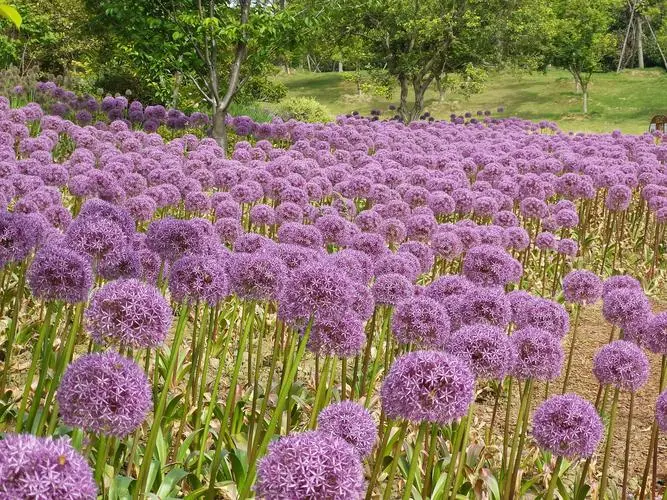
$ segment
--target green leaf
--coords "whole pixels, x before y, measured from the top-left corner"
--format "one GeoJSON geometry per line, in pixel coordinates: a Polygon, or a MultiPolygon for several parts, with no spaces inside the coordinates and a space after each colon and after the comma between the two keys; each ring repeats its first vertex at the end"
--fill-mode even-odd
{"type": "Polygon", "coordinates": [[[108,494],[109,496],[109,500],[127,500],[131,498],[131,495],[129,491],[129,486],[133,480],[133,479],[126,476],[117,475],[111,482],[108,494]]]}
{"type": "Polygon", "coordinates": [[[175,487],[183,478],[187,476],[187,472],[181,468],[174,468],[166,475],[161,484],[157,492],[157,496],[160,498],[164,498],[172,495],[173,491],[175,487]]]}
{"type": "Polygon", "coordinates": [[[0,16],[8,19],[15,25],[17,29],[20,29],[22,22],[22,18],[18,11],[14,7],[4,4],[0,4],[0,16]]]}

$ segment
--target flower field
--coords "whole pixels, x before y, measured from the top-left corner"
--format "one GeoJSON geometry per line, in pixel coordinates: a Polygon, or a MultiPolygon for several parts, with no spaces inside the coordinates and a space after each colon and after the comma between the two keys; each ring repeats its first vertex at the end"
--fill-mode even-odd
{"type": "Polygon", "coordinates": [[[453,117],[448,123],[427,117],[407,125],[379,114],[342,116],[327,125],[276,120],[260,124],[247,117],[229,118],[230,152],[205,135],[208,117],[111,97],[99,101],[45,83],[33,90],[18,89],[0,105],[0,499],[174,498],[369,499],[660,498],[665,474],[667,414],[667,148],[661,135],[565,134],[552,123],[494,118],[491,113],[453,117]]]}

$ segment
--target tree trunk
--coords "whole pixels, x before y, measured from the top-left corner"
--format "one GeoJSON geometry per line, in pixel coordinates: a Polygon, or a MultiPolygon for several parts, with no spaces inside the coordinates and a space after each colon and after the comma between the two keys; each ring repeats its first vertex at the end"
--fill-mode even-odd
{"type": "Polygon", "coordinates": [[[582,91],[581,85],[579,80],[575,75],[574,79],[575,83],[575,93],[580,94],[582,91]]]}
{"type": "Polygon", "coordinates": [[[642,23],[641,16],[637,15],[637,27],[636,31],[637,41],[637,46],[638,66],[640,69],[644,69],[644,59],[643,42],[642,23]]]}
{"type": "Polygon", "coordinates": [[[587,85],[583,87],[583,113],[586,114],[588,113],[588,94],[587,85]]]}
{"type": "Polygon", "coordinates": [[[174,75],[174,82],[172,92],[172,106],[174,109],[178,109],[178,104],[179,94],[182,76],[180,72],[176,72],[174,75]]]}
{"type": "Polygon", "coordinates": [[[343,63],[342,61],[338,61],[338,72],[343,72],[343,63]]]}
{"type": "Polygon", "coordinates": [[[423,85],[419,86],[415,86],[415,101],[414,106],[412,112],[412,120],[418,119],[422,112],[424,107],[424,98],[427,87],[423,85]]]}
{"type": "Polygon", "coordinates": [[[308,53],[306,56],[307,65],[309,73],[310,72],[312,71],[311,68],[311,66],[310,57],[308,53]]]}
{"type": "Polygon", "coordinates": [[[213,120],[212,137],[223,150],[225,153],[225,157],[227,154],[227,145],[228,141],[227,134],[226,125],[225,121],[227,114],[226,110],[218,106],[213,116],[213,120]]]}
{"type": "Polygon", "coordinates": [[[439,102],[443,102],[445,97],[445,89],[443,89],[441,82],[441,78],[438,74],[435,78],[436,86],[439,96],[439,102]]]}

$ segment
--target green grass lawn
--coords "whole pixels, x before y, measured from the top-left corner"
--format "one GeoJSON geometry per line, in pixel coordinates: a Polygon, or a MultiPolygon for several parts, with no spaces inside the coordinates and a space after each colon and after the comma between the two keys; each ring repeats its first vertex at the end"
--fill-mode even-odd
{"type": "MultiPolygon", "coordinates": [[[[576,94],[572,79],[568,72],[554,69],[547,72],[521,75],[502,73],[491,76],[483,92],[466,100],[455,94],[447,96],[444,102],[438,102],[438,95],[433,84],[426,95],[426,110],[437,118],[448,118],[451,112],[459,114],[488,109],[498,115],[495,111],[500,105],[506,108],[502,116],[517,116],[535,121],[548,120],[557,122],[563,130],[594,132],[609,132],[617,128],[626,133],[641,133],[647,130],[651,117],[656,114],[667,114],[667,73],[660,69],[628,70],[620,74],[612,73],[594,74],[589,89],[589,112],[585,116],[582,112],[582,95],[576,94]]],[[[316,99],[323,104],[334,114],[344,114],[356,110],[366,115],[373,108],[381,109],[387,115],[387,105],[398,101],[398,86],[394,92],[393,101],[378,97],[356,96],[354,84],[344,81],[340,73],[313,73],[297,71],[289,75],[281,74],[275,78],[287,85],[289,96],[308,96],[316,99]]]]}

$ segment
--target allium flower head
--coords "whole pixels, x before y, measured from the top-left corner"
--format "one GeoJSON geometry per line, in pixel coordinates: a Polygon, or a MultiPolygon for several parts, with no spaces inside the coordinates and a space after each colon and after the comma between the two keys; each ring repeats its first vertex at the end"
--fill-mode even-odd
{"type": "Polygon", "coordinates": [[[97,498],[97,490],[92,471],[85,458],[74,449],[67,438],[38,437],[28,434],[13,435],[8,434],[0,442],[0,498],[8,500],[13,499],[93,500],[97,498]]]}
{"type": "Polygon", "coordinates": [[[544,231],[546,232],[540,232],[535,238],[535,245],[538,249],[543,250],[555,250],[557,246],[557,241],[555,236],[553,233],[544,231]]]}
{"type": "Polygon", "coordinates": [[[346,309],[342,311],[326,311],[317,314],[313,322],[308,343],[309,350],[316,353],[344,358],[348,358],[360,354],[366,342],[366,337],[363,323],[357,314],[351,309],[346,309]]]}
{"type": "Polygon", "coordinates": [[[324,240],[320,231],[314,225],[306,225],[299,223],[294,223],[289,222],[282,224],[278,230],[278,241],[281,243],[296,244],[307,248],[316,249],[322,248],[324,244],[324,240]]]}
{"type": "Polygon", "coordinates": [[[400,253],[405,252],[410,253],[416,257],[420,263],[421,273],[426,273],[431,269],[434,263],[434,259],[433,252],[429,246],[424,243],[415,241],[409,241],[401,244],[397,251],[400,253]]]}
{"type": "Polygon", "coordinates": [[[233,292],[243,299],[264,301],[276,299],[281,292],[287,273],[287,269],[280,258],[270,253],[234,253],[227,267],[231,287],[233,292]]]}
{"type": "Polygon", "coordinates": [[[80,253],[85,254],[98,261],[108,256],[120,255],[127,245],[127,238],[118,225],[110,219],[102,218],[81,218],[77,217],[70,225],[65,233],[64,245],[80,253]]]}
{"type": "Polygon", "coordinates": [[[410,253],[403,252],[399,253],[390,253],[376,261],[374,268],[374,274],[377,276],[394,273],[403,275],[412,282],[416,281],[421,271],[421,267],[418,259],[410,253]]]}
{"type": "Polygon", "coordinates": [[[642,286],[639,280],[631,276],[625,275],[616,275],[608,278],[603,282],[602,296],[604,298],[612,292],[621,289],[630,289],[641,292],[642,290],[642,286]]]}
{"type": "Polygon", "coordinates": [[[38,251],[28,271],[27,277],[29,285],[34,296],[42,300],[58,300],[70,303],[82,302],[86,300],[93,283],[92,270],[89,261],[75,251],[57,245],[50,245],[38,251]]]}
{"type": "Polygon", "coordinates": [[[658,424],[659,429],[663,432],[667,432],[667,390],[661,393],[657,399],[655,412],[656,416],[656,420],[658,424]]]}
{"type": "Polygon", "coordinates": [[[601,440],[604,427],[595,407],[588,401],[575,394],[568,393],[551,397],[542,403],[535,411],[533,418],[532,434],[539,447],[557,456],[563,456],[573,459],[590,457],[596,450],[601,440]]]}
{"type": "Polygon", "coordinates": [[[645,324],[646,341],[647,347],[653,352],[658,353],[663,355],[667,355],[667,312],[663,312],[651,317],[649,317],[647,326],[645,324]]]}
{"type": "Polygon", "coordinates": [[[152,407],[152,395],[151,386],[143,370],[132,361],[112,351],[84,355],[69,365],[63,376],[57,395],[62,421],[67,425],[81,428],[86,431],[123,438],[139,427],[152,407]]]}
{"type": "Polygon", "coordinates": [[[199,226],[194,220],[183,220],[166,217],[152,222],[149,226],[146,235],[146,244],[148,248],[158,254],[165,261],[172,262],[185,255],[196,255],[204,253],[208,247],[207,235],[202,231],[203,227],[199,226]]]}
{"type": "Polygon", "coordinates": [[[622,340],[616,340],[604,346],[595,354],[594,359],[593,373],[602,385],[613,385],[623,390],[634,392],[641,388],[648,379],[649,371],[649,361],[641,349],[633,343],[622,340]]]}
{"type": "Polygon", "coordinates": [[[323,409],[318,416],[317,430],[337,436],[353,446],[362,459],[369,456],[378,439],[378,432],[376,423],[370,413],[360,404],[350,401],[344,401],[332,404],[323,409]]]}
{"type": "Polygon", "coordinates": [[[169,289],[174,299],[179,302],[188,299],[192,301],[202,301],[208,303],[212,307],[225,299],[229,294],[229,286],[226,272],[223,264],[214,258],[206,256],[185,256],[176,261],[170,268],[169,279],[169,289]]]}
{"type": "Polygon", "coordinates": [[[114,222],[128,237],[135,233],[135,224],[127,210],[120,206],[98,199],[89,199],[82,206],[77,219],[86,220],[102,218],[114,222]]]}
{"type": "Polygon", "coordinates": [[[427,297],[414,297],[398,304],[392,316],[392,333],[400,344],[409,344],[413,343],[419,346],[427,348],[442,348],[445,343],[450,332],[450,323],[446,309],[434,300],[427,297]]]}
{"type": "Polygon", "coordinates": [[[510,303],[503,289],[499,287],[475,287],[464,294],[459,301],[459,305],[458,318],[462,324],[466,325],[471,324],[487,324],[504,328],[508,325],[512,317],[512,312],[510,303]]]}
{"type": "Polygon", "coordinates": [[[477,324],[463,327],[453,333],[446,341],[445,350],[469,363],[477,379],[487,379],[502,380],[510,371],[514,364],[515,353],[510,342],[510,338],[503,329],[489,325],[477,324]]]}
{"type": "Polygon", "coordinates": [[[376,304],[387,305],[395,305],[411,297],[414,293],[414,289],[411,282],[405,276],[398,274],[384,274],[377,277],[373,285],[372,290],[376,304]]]}
{"type": "Polygon", "coordinates": [[[462,242],[456,232],[452,231],[436,231],[431,238],[431,246],[435,254],[446,260],[453,260],[460,256],[464,249],[462,242]]]}
{"type": "Polygon", "coordinates": [[[373,270],[373,262],[369,256],[365,253],[354,249],[343,249],[328,255],[327,259],[332,265],[348,275],[350,279],[366,284],[371,279],[373,270]]]}
{"type": "Polygon", "coordinates": [[[582,304],[593,304],[599,300],[602,294],[602,281],[595,273],[585,270],[573,270],[564,277],[562,284],[565,298],[568,302],[582,304]]]}
{"type": "Polygon", "coordinates": [[[343,439],[326,432],[312,431],[282,437],[270,444],[267,455],[259,461],[257,469],[257,479],[255,490],[258,497],[270,500],[286,499],[313,500],[321,499],[336,500],[360,500],[364,497],[366,490],[363,467],[358,452],[343,439]]]}
{"type": "Polygon", "coordinates": [[[561,238],[557,243],[556,248],[557,252],[569,257],[575,257],[578,252],[578,243],[574,240],[570,238],[561,238]]]}
{"type": "Polygon", "coordinates": [[[650,311],[650,305],[646,296],[643,291],[630,288],[621,288],[603,295],[603,305],[602,312],[605,320],[615,325],[622,327],[626,324],[639,320],[646,316],[650,311]]]}
{"type": "Polygon", "coordinates": [[[563,306],[554,301],[538,297],[534,297],[532,301],[521,311],[517,315],[515,322],[518,328],[534,327],[548,332],[556,338],[561,339],[568,333],[570,325],[569,320],[569,315],[563,306]]]}
{"type": "Polygon", "coordinates": [[[19,213],[10,213],[0,209],[0,268],[9,262],[17,262],[23,260],[32,250],[38,243],[40,238],[39,229],[32,224],[28,223],[27,215],[19,213]]]}
{"type": "Polygon", "coordinates": [[[280,300],[280,313],[283,318],[290,320],[307,320],[313,315],[320,313],[328,313],[335,310],[343,310],[350,305],[350,297],[349,293],[350,281],[346,274],[337,269],[327,262],[312,262],[304,265],[294,271],[286,281],[280,300]]]}
{"type": "Polygon", "coordinates": [[[464,259],[463,264],[463,275],[475,284],[486,286],[503,286],[509,283],[517,280],[516,273],[517,273],[516,262],[503,248],[493,245],[479,245],[469,250],[464,259]]]}
{"type": "Polygon", "coordinates": [[[444,425],[465,415],[474,398],[475,379],[467,363],[452,355],[438,351],[415,351],[396,358],[382,384],[381,393],[382,408],[388,418],[409,420],[415,422],[432,422],[444,425]]]}
{"type": "Polygon", "coordinates": [[[531,378],[537,380],[548,381],[556,379],[561,371],[564,355],[560,341],[549,332],[533,327],[527,327],[515,331],[510,338],[513,347],[516,354],[516,360],[512,371],[514,376],[521,380],[531,378]]]}
{"type": "Polygon", "coordinates": [[[135,279],[112,281],[105,285],[95,293],[85,314],[87,330],[98,344],[117,344],[123,347],[141,348],[154,348],[160,346],[164,341],[172,322],[172,312],[168,303],[155,287],[143,283],[135,279]]]}

